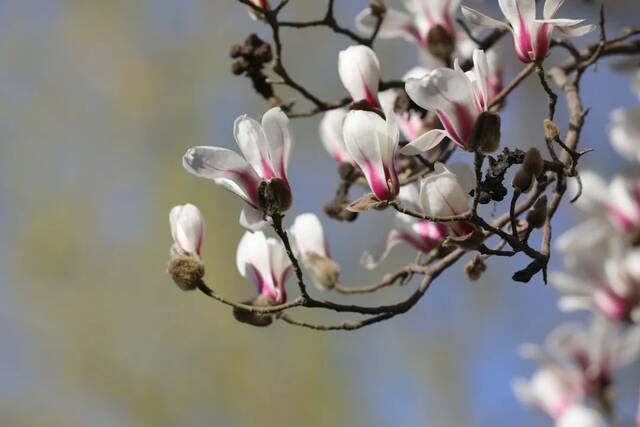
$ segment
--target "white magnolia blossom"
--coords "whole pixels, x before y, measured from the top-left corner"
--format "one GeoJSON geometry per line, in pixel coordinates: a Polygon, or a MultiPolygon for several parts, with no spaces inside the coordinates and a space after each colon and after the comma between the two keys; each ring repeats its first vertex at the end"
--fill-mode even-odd
{"type": "MultiPolygon", "coordinates": [[[[398,91],[395,89],[390,89],[380,93],[379,96],[381,105],[384,111],[394,111],[395,117],[403,137],[410,141],[419,137],[424,132],[424,120],[421,114],[415,111],[395,112],[395,104],[398,97],[398,91]]],[[[413,78],[420,79],[429,73],[429,70],[423,67],[414,67],[403,76],[403,81],[413,78]]]]}
{"type": "Polygon", "coordinates": [[[172,247],[172,253],[179,254],[187,254],[200,256],[205,229],[205,223],[202,215],[200,211],[195,205],[189,204],[175,206],[172,208],[169,215],[171,232],[174,243],[172,247]]]}
{"type": "MultiPolygon", "coordinates": [[[[424,215],[436,218],[447,218],[465,214],[470,210],[469,193],[473,186],[473,172],[467,164],[453,165],[448,168],[441,163],[435,163],[434,172],[422,180],[420,190],[420,210],[424,215]]],[[[474,230],[472,224],[465,221],[457,221],[455,222],[447,222],[446,225],[453,234],[459,236],[466,236],[474,230]]]]}
{"type": "Polygon", "coordinates": [[[581,405],[575,405],[566,410],[556,423],[556,427],[608,427],[608,425],[600,413],[594,409],[581,405]]]}
{"type": "Polygon", "coordinates": [[[464,150],[471,151],[472,149],[469,145],[477,120],[481,113],[486,111],[490,102],[487,84],[489,71],[488,60],[483,50],[475,49],[473,55],[474,69],[466,74],[455,61],[454,69],[440,68],[432,71],[420,79],[408,79],[405,85],[405,89],[409,97],[417,104],[423,108],[436,114],[445,129],[434,129],[429,131],[412,141],[402,149],[402,153],[408,155],[415,155],[433,148],[443,141],[447,137],[464,150]]]}
{"type": "Polygon", "coordinates": [[[339,76],[343,85],[354,101],[366,100],[374,107],[379,107],[378,92],[378,88],[380,80],[380,63],[374,51],[369,47],[362,45],[355,45],[347,48],[339,53],[338,66],[339,76]]]}
{"type": "Polygon", "coordinates": [[[247,231],[240,241],[237,251],[236,261],[238,270],[241,275],[255,286],[258,294],[272,304],[281,304],[285,302],[287,297],[285,287],[285,283],[292,269],[291,263],[281,241],[274,238],[267,238],[262,231],[253,232],[247,231]]]}
{"type": "MultiPolygon", "coordinates": [[[[620,154],[632,161],[640,162],[640,106],[635,106],[627,109],[620,108],[611,112],[609,134],[612,145],[620,154]]],[[[634,76],[632,88],[640,99],[640,70],[634,76]]]]}
{"type": "MultiPolygon", "coordinates": [[[[378,254],[374,255],[367,251],[363,253],[361,262],[364,267],[368,269],[372,269],[378,266],[389,254],[393,248],[399,244],[404,243],[408,244],[421,253],[427,253],[439,245],[447,235],[447,227],[443,224],[422,220],[397,212],[395,216],[395,224],[388,234],[383,250],[378,254]]],[[[416,182],[401,187],[399,197],[402,205],[416,211],[420,211],[419,186],[416,182]]]]}
{"type": "Polygon", "coordinates": [[[553,19],[555,15],[565,0],[546,0],[544,6],[543,19],[536,19],[536,0],[499,0],[499,7],[508,21],[509,25],[462,5],[462,12],[467,20],[477,25],[495,28],[509,29],[513,35],[515,51],[519,59],[526,63],[543,60],[549,52],[552,32],[556,28],[568,37],[577,37],[587,34],[595,29],[594,25],[583,25],[584,19],[553,19]]]}
{"type": "Polygon", "coordinates": [[[346,148],[343,136],[343,131],[344,121],[348,112],[344,107],[326,112],[320,122],[319,129],[320,138],[323,145],[327,152],[339,163],[354,163],[349,153],[346,148]]]}
{"type": "Polygon", "coordinates": [[[379,114],[370,111],[354,110],[348,113],[344,123],[343,135],[347,150],[362,171],[374,195],[381,201],[393,199],[399,192],[400,186],[395,167],[396,158],[399,142],[399,130],[392,112],[387,112],[385,121],[379,114]]]}
{"type": "Polygon", "coordinates": [[[630,327],[613,324],[601,316],[594,316],[590,329],[578,324],[563,324],[552,331],[547,338],[546,345],[550,353],[559,357],[571,361],[581,374],[585,393],[592,396],[597,394],[600,384],[611,382],[615,370],[633,363],[640,353],[640,327],[630,327]]]}
{"type": "MultiPolygon", "coordinates": [[[[251,0],[249,1],[257,7],[263,10],[268,10],[270,9],[270,5],[268,0],[251,0]]],[[[249,15],[250,15],[252,19],[256,20],[260,18],[259,13],[256,12],[253,8],[249,8],[249,15]]]]}
{"type": "Polygon", "coordinates": [[[559,419],[568,409],[582,401],[584,394],[581,377],[578,371],[571,366],[546,354],[536,346],[532,344],[522,345],[521,351],[522,357],[536,360],[539,364],[538,370],[532,375],[530,379],[518,378],[513,381],[512,386],[514,393],[522,403],[539,409],[555,420],[559,419]]]}
{"type": "Polygon", "coordinates": [[[262,118],[262,123],[243,115],[236,119],[234,126],[234,138],[240,149],[242,156],[226,148],[207,146],[191,147],[182,158],[185,169],[196,176],[209,179],[237,195],[245,201],[246,205],[241,213],[240,222],[244,227],[254,230],[263,228],[266,224],[259,206],[258,189],[261,181],[268,181],[276,178],[282,180],[288,188],[287,170],[288,162],[293,144],[293,140],[289,130],[288,119],[281,109],[276,107],[267,111],[262,118]]]}
{"type": "Polygon", "coordinates": [[[552,273],[550,277],[552,284],[561,294],[558,306],[565,311],[570,311],[584,309],[596,310],[609,320],[613,322],[640,322],[640,250],[633,250],[623,256],[610,256],[604,263],[604,267],[594,266],[592,269],[576,267],[576,271],[572,273],[552,273]],[[597,273],[604,268],[605,274],[597,273]]]}
{"type": "MultiPolygon", "coordinates": [[[[454,23],[456,13],[460,0],[406,0],[404,4],[409,14],[392,8],[387,8],[385,16],[378,34],[379,38],[396,38],[401,37],[417,44],[425,49],[429,49],[428,36],[430,31],[436,26],[440,26],[455,40],[456,34],[454,23]]],[[[371,9],[367,8],[356,17],[356,26],[363,34],[371,34],[376,27],[378,18],[371,9]]]]}

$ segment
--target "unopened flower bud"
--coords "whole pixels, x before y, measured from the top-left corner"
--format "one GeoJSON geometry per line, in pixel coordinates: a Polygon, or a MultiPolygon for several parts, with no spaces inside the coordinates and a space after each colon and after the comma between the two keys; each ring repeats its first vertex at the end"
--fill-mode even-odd
{"type": "Polygon", "coordinates": [[[523,168],[520,168],[513,177],[512,184],[514,188],[522,193],[526,193],[531,189],[533,182],[533,176],[523,168]]]}
{"type": "Polygon", "coordinates": [[[312,272],[315,284],[321,289],[330,289],[334,288],[338,281],[340,269],[336,262],[330,258],[314,253],[307,253],[305,256],[305,263],[312,272]]]}
{"type": "Polygon", "coordinates": [[[537,148],[533,147],[528,150],[526,154],[523,162],[522,167],[526,172],[536,177],[540,176],[544,170],[544,161],[540,152],[537,148]]]}
{"type": "MultiPolygon", "coordinates": [[[[234,307],[233,312],[234,318],[239,322],[258,327],[265,327],[270,325],[273,321],[272,315],[263,313],[255,312],[236,307],[234,307]]],[[[266,298],[260,294],[256,299],[243,302],[243,304],[248,305],[261,307],[265,307],[270,305],[266,298]]]]}
{"type": "Polygon", "coordinates": [[[373,14],[379,17],[384,16],[387,10],[383,0],[369,0],[369,5],[373,14]]]}
{"type": "Polygon", "coordinates": [[[550,140],[554,140],[559,138],[559,132],[557,127],[553,121],[549,119],[545,119],[544,124],[544,129],[545,139],[550,140]]]}
{"type": "Polygon", "coordinates": [[[167,270],[178,287],[184,291],[188,291],[196,289],[204,276],[204,266],[199,257],[195,255],[186,254],[175,254],[170,258],[167,270]]]}
{"type": "Polygon", "coordinates": [[[284,212],[290,208],[292,203],[292,195],[289,185],[283,180],[279,178],[271,178],[273,179],[261,181],[258,188],[259,202],[259,206],[266,214],[271,215],[284,212]]]}
{"type": "Polygon", "coordinates": [[[486,265],[482,256],[476,256],[466,264],[465,268],[465,272],[471,281],[478,281],[484,271],[486,271],[486,265]]]}
{"type": "Polygon", "coordinates": [[[547,198],[545,194],[538,199],[530,210],[527,214],[526,219],[528,223],[531,228],[541,228],[544,224],[547,218],[547,198]]]}
{"type": "Polygon", "coordinates": [[[497,150],[500,144],[501,132],[501,120],[498,114],[490,112],[482,112],[477,118],[473,132],[469,142],[469,146],[472,150],[476,150],[482,153],[488,154],[497,150]]]}
{"type": "Polygon", "coordinates": [[[455,48],[455,40],[449,31],[443,26],[438,24],[431,28],[427,35],[427,45],[430,53],[439,58],[446,61],[450,58],[455,48]]]}

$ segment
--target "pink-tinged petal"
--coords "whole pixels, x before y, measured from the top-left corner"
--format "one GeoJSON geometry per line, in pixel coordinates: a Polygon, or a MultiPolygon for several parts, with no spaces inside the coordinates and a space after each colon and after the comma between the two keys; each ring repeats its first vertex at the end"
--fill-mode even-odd
{"type": "Polygon", "coordinates": [[[361,258],[361,265],[366,269],[370,270],[374,269],[382,262],[386,259],[394,247],[401,243],[406,242],[411,239],[408,235],[404,234],[397,230],[391,229],[385,242],[385,245],[382,251],[376,254],[373,254],[368,251],[364,252],[361,258]]]}
{"type": "Polygon", "coordinates": [[[467,21],[479,26],[483,26],[492,28],[509,29],[511,28],[508,25],[500,21],[483,14],[473,9],[466,6],[462,6],[461,8],[463,15],[467,21]]]}
{"type": "Polygon", "coordinates": [[[455,174],[451,173],[442,163],[436,163],[434,173],[425,178],[422,182],[420,196],[422,211],[426,215],[434,217],[448,217],[463,214],[469,210],[468,197],[458,180],[455,174]]]}
{"type": "Polygon", "coordinates": [[[230,150],[218,147],[200,146],[190,148],[183,157],[183,165],[186,170],[194,175],[212,180],[219,185],[239,196],[248,203],[254,206],[258,205],[258,186],[260,179],[248,163],[238,154],[230,150]]]}
{"type": "Polygon", "coordinates": [[[564,26],[556,25],[555,28],[562,32],[565,36],[570,37],[580,37],[584,35],[588,34],[596,30],[597,26],[590,24],[585,25],[569,26],[564,26]]]}
{"type": "Polygon", "coordinates": [[[282,243],[279,239],[272,238],[268,238],[267,243],[269,251],[269,260],[271,272],[271,275],[277,291],[276,303],[280,304],[285,302],[287,297],[285,287],[285,283],[292,270],[292,265],[290,260],[282,243]]]}
{"type": "Polygon", "coordinates": [[[336,110],[331,110],[324,114],[319,126],[319,131],[321,142],[329,154],[339,163],[345,163],[343,162],[354,163],[346,148],[343,137],[343,126],[347,113],[347,109],[334,109],[336,110]]]}
{"type": "Polygon", "coordinates": [[[262,122],[262,127],[267,139],[270,162],[277,176],[287,182],[287,171],[288,163],[293,144],[293,140],[289,128],[289,119],[279,107],[274,107],[269,110],[263,115],[262,122]]]}
{"type": "Polygon", "coordinates": [[[612,180],[609,190],[605,197],[608,197],[609,214],[614,223],[622,230],[628,232],[632,231],[640,225],[640,192],[638,189],[640,183],[618,176],[612,180]]]}
{"type": "Polygon", "coordinates": [[[290,230],[291,233],[294,238],[298,250],[302,255],[313,253],[326,257],[330,255],[327,247],[322,225],[318,217],[312,213],[305,213],[297,216],[290,230]]]}
{"type": "Polygon", "coordinates": [[[266,296],[275,301],[277,293],[276,285],[272,278],[272,272],[270,260],[270,250],[264,233],[247,231],[240,241],[237,251],[236,262],[239,273],[245,278],[254,284],[258,293],[266,296]]]}
{"type": "Polygon", "coordinates": [[[609,135],[611,143],[614,149],[629,160],[640,163],[640,107],[635,106],[627,109],[617,109],[610,113],[610,122],[609,135]]]}
{"type": "Polygon", "coordinates": [[[575,405],[575,404],[565,410],[559,418],[556,424],[556,427],[606,427],[607,424],[603,417],[594,409],[581,405],[575,405]]]}
{"type": "Polygon", "coordinates": [[[234,121],[234,137],[243,155],[247,161],[261,178],[266,179],[270,179],[277,176],[276,170],[274,168],[270,157],[268,140],[262,127],[257,121],[243,114],[234,121]]]}
{"type": "Polygon", "coordinates": [[[204,220],[200,211],[197,207],[191,204],[175,206],[170,212],[170,219],[171,231],[174,242],[183,252],[199,256],[201,252],[201,248],[205,230],[205,225],[204,220]]]}
{"type": "Polygon", "coordinates": [[[399,190],[397,186],[397,177],[393,168],[394,160],[388,156],[394,157],[398,141],[398,134],[389,135],[389,127],[385,121],[374,112],[355,110],[348,113],[344,123],[343,135],[346,147],[350,155],[362,170],[375,196],[380,200],[390,200],[399,190]],[[395,185],[392,191],[389,187],[388,180],[393,180],[395,185]]]}
{"type": "Polygon", "coordinates": [[[629,300],[619,296],[610,289],[608,288],[600,288],[593,294],[594,303],[597,309],[606,317],[611,321],[620,322],[628,319],[630,313],[633,308],[629,300]]]}
{"type": "Polygon", "coordinates": [[[521,22],[530,23],[536,18],[536,11],[535,0],[499,0],[498,3],[504,15],[511,23],[514,27],[521,22]]]}
{"type": "Polygon", "coordinates": [[[339,53],[338,68],[340,78],[343,85],[354,101],[367,100],[371,105],[375,107],[379,106],[378,97],[378,87],[380,79],[380,65],[377,57],[375,53],[371,48],[361,45],[351,46],[339,53]]]}
{"type": "Polygon", "coordinates": [[[477,104],[473,86],[466,74],[457,67],[453,70],[441,68],[433,71],[421,79],[408,79],[405,85],[405,89],[410,98],[420,106],[437,114],[449,136],[459,145],[463,148],[467,147],[468,139],[473,131],[476,119],[480,112],[477,104]]]}
{"type": "Polygon", "coordinates": [[[407,207],[415,211],[420,211],[420,184],[417,182],[412,182],[412,183],[401,186],[398,196],[403,206],[407,207]]]}
{"type": "Polygon", "coordinates": [[[412,155],[417,155],[430,150],[439,145],[448,135],[444,130],[434,129],[423,134],[400,149],[401,154],[409,156],[412,155]]]}
{"type": "MultiPolygon", "coordinates": [[[[407,14],[388,7],[381,26],[378,33],[378,37],[386,39],[402,37],[410,41],[419,41],[415,39],[418,31],[413,22],[412,18],[407,14]]],[[[378,17],[372,13],[371,8],[365,9],[356,16],[355,25],[359,32],[365,35],[371,35],[376,27],[378,21],[378,17]]]]}
{"type": "Polygon", "coordinates": [[[486,111],[489,101],[489,92],[487,82],[489,74],[489,65],[487,56],[483,50],[475,49],[473,53],[473,59],[474,67],[472,72],[474,76],[475,88],[477,88],[476,97],[480,110],[486,111]]]}

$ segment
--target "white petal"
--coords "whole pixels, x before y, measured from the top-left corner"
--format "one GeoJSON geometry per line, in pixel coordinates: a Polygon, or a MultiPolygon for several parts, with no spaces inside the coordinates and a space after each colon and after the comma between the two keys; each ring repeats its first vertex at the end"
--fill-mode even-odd
{"type": "Polygon", "coordinates": [[[487,56],[483,50],[475,49],[473,53],[473,61],[474,65],[473,72],[475,76],[476,87],[479,88],[478,101],[484,111],[486,111],[489,101],[487,81],[489,76],[489,66],[487,56]]]}
{"type": "Polygon", "coordinates": [[[243,208],[241,211],[239,221],[240,225],[249,230],[253,231],[257,231],[264,230],[269,224],[265,219],[263,213],[259,210],[247,204],[243,208]]]}
{"type": "Polygon", "coordinates": [[[602,416],[595,410],[582,405],[575,405],[563,412],[556,424],[556,427],[607,427],[607,424],[602,416]]]}
{"type": "Polygon", "coordinates": [[[423,212],[427,215],[438,217],[447,217],[462,214],[469,210],[468,197],[464,190],[458,181],[456,175],[451,172],[441,163],[436,163],[434,174],[427,177],[422,181],[420,196],[423,212]]]}
{"type": "Polygon", "coordinates": [[[590,310],[594,308],[593,302],[592,298],[583,296],[563,296],[558,301],[558,309],[565,312],[569,312],[581,310],[590,310]]]}
{"type": "Polygon", "coordinates": [[[550,282],[555,289],[562,294],[573,295],[578,295],[582,296],[589,295],[592,291],[594,287],[594,284],[588,280],[570,274],[559,272],[552,272],[550,275],[550,282]]]}
{"type": "Polygon", "coordinates": [[[204,220],[200,211],[197,207],[191,204],[186,204],[173,207],[170,213],[170,221],[172,236],[175,242],[181,250],[189,254],[200,255],[201,247],[204,235],[205,227],[204,220]]]}
{"type": "Polygon", "coordinates": [[[448,135],[445,131],[438,129],[433,129],[423,134],[400,149],[401,154],[409,156],[421,154],[434,148],[440,144],[448,135]]]}
{"type": "Polygon", "coordinates": [[[228,149],[217,147],[200,146],[190,148],[183,157],[183,166],[189,172],[197,176],[213,180],[217,184],[222,186],[240,197],[250,204],[257,205],[257,191],[259,178],[246,160],[236,153],[228,149]]]}
{"type": "Polygon", "coordinates": [[[596,30],[597,26],[590,24],[580,26],[560,26],[556,25],[556,28],[560,31],[565,35],[569,37],[580,37],[596,30]]]}
{"type": "Polygon", "coordinates": [[[475,189],[476,180],[474,171],[468,163],[455,162],[447,165],[447,169],[456,176],[456,178],[463,190],[467,195],[473,190],[475,189]]]}
{"type": "Polygon", "coordinates": [[[361,45],[351,46],[339,53],[338,66],[339,75],[342,83],[345,88],[349,93],[354,101],[367,100],[377,106],[377,101],[378,87],[380,79],[380,66],[379,61],[375,53],[371,48],[361,45]]]}
{"type": "Polygon", "coordinates": [[[400,188],[399,197],[403,205],[409,207],[414,210],[420,210],[420,185],[416,182],[412,182],[412,183],[405,185],[400,188]]]}
{"type": "Polygon", "coordinates": [[[546,0],[544,6],[543,17],[546,19],[551,19],[557,12],[564,2],[566,0],[546,0]]]}
{"type": "Polygon", "coordinates": [[[522,378],[516,378],[512,383],[512,389],[515,396],[524,404],[532,406],[536,404],[537,400],[533,394],[529,383],[526,379],[522,378]]]}
{"type": "Polygon", "coordinates": [[[473,9],[466,6],[462,6],[461,8],[463,15],[467,21],[479,26],[484,26],[494,28],[509,28],[509,26],[504,23],[500,21],[483,14],[473,9]]]}
{"type": "Polygon", "coordinates": [[[270,266],[272,274],[276,281],[276,286],[283,293],[286,280],[292,268],[291,262],[282,243],[279,239],[272,238],[268,238],[267,243],[269,250],[270,266]]]}
{"type": "Polygon", "coordinates": [[[237,251],[236,262],[239,273],[245,278],[253,283],[259,293],[269,292],[273,293],[274,289],[274,284],[272,280],[269,251],[269,247],[264,233],[260,231],[254,232],[247,231],[241,239],[237,251]]]}
{"type": "Polygon", "coordinates": [[[318,217],[312,213],[305,213],[296,217],[290,231],[295,240],[297,248],[302,255],[313,253],[320,255],[324,257],[329,257],[322,225],[318,217]]]}
{"type": "MultiPolygon", "coordinates": [[[[388,7],[377,36],[384,39],[402,37],[410,41],[416,41],[415,36],[418,31],[409,15],[388,7]]],[[[371,9],[367,8],[362,11],[357,15],[355,20],[356,28],[363,34],[368,35],[372,34],[378,21],[378,17],[372,14],[371,9]]]]}
{"type": "Polygon", "coordinates": [[[235,120],[234,125],[234,137],[244,157],[251,166],[260,177],[265,179],[269,179],[275,177],[275,171],[268,151],[269,147],[268,140],[260,123],[246,115],[242,115],[235,120]]]}
{"type": "Polygon", "coordinates": [[[321,141],[327,151],[338,163],[347,162],[353,162],[346,148],[343,137],[343,124],[347,114],[347,109],[339,109],[331,110],[325,113],[319,125],[319,132],[321,141]]]}
{"type": "MultiPolygon", "coordinates": [[[[580,176],[583,189],[582,194],[575,204],[580,208],[588,212],[600,209],[607,204],[607,198],[608,190],[607,185],[602,177],[594,172],[586,170],[588,171],[581,171],[580,176]]],[[[573,179],[570,183],[577,186],[577,185],[573,179]]]]}
{"type": "Polygon", "coordinates": [[[520,18],[527,26],[536,19],[536,11],[535,0],[499,0],[499,5],[504,15],[510,21],[514,28],[519,26],[520,18]]]}
{"type": "Polygon", "coordinates": [[[621,154],[632,161],[640,162],[640,107],[633,107],[628,109],[617,109],[612,112],[610,116],[610,125],[609,134],[612,146],[621,154]]]}
{"type": "Polygon", "coordinates": [[[391,229],[389,233],[385,242],[385,245],[382,251],[374,255],[367,251],[364,252],[361,258],[361,264],[365,269],[370,270],[375,269],[381,262],[385,260],[395,246],[396,246],[404,241],[402,233],[397,230],[391,229]]]}
{"type": "Polygon", "coordinates": [[[262,121],[262,127],[266,135],[269,149],[270,160],[277,175],[282,179],[287,180],[287,171],[288,163],[293,144],[293,140],[289,128],[289,119],[279,107],[269,109],[263,116],[262,121]]]}

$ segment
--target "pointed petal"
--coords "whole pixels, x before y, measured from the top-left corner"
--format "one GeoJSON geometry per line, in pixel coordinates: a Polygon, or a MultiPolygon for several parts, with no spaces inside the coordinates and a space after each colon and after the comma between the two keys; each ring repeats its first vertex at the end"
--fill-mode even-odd
{"type": "Polygon", "coordinates": [[[280,291],[278,295],[278,303],[282,303],[286,297],[284,286],[290,272],[291,272],[292,266],[291,262],[282,243],[279,239],[272,238],[268,238],[267,243],[269,250],[269,259],[271,271],[277,288],[280,291]]]}
{"type": "Polygon", "coordinates": [[[239,224],[243,227],[251,231],[257,231],[264,230],[269,224],[265,219],[263,213],[259,210],[247,204],[242,208],[239,219],[239,224]]]}
{"type": "Polygon", "coordinates": [[[269,179],[276,176],[274,168],[273,168],[268,150],[268,141],[260,123],[246,115],[242,115],[235,120],[234,125],[234,137],[244,157],[259,176],[264,179],[269,179]]]}
{"type": "Polygon", "coordinates": [[[400,149],[401,154],[409,156],[421,154],[434,148],[440,144],[448,135],[445,131],[438,129],[433,129],[423,134],[400,149]]]}
{"type": "Polygon", "coordinates": [[[170,221],[172,236],[175,242],[181,250],[189,254],[200,255],[201,247],[204,235],[205,227],[204,220],[200,211],[197,207],[191,204],[186,204],[173,207],[170,213],[170,221]]]}
{"type": "Polygon", "coordinates": [[[441,163],[436,163],[434,174],[427,177],[422,181],[420,196],[423,212],[427,215],[435,217],[448,217],[462,214],[468,211],[468,197],[458,181],[456,176],[451,172],[441,163]]]}
{"type": "Polygon", "coordinates": [[[482,110],[486,112],[489,101],[488,88],[487,84],[489,73],[489,66],[487,56],[483,50],[475,49],[473,53],[473,61],[474,65],[473,72],[475,76],[475,86],[478,90],[477,96],[478,102],[482,110]]]}
{"type": "Polygon", "coordinates": [[[293,144],[293,140],[289,128],[289,119],[279,107],[269,109],[263,116],[262,121],[262,126],[267,139],[269,150],[269,155],[272,166],[277,176],[287,181],[287,171],[288,163],[293,144]]]}
{"type": "Polygon", "coordinates": [[[546,19],[551,19],[557,12],[564,2],[566,0],[546,0],[544,6],[543,17],[546,19]]]}
{"type": "Polygon", "coordinates": [[[246,160],[233,151],[218,147],[201,146],[190,148],[183,157],[183,165],[186,170],[194,175],[212,180],[219,185],[239,196],[247,202],[255,206],[258,202],[257,191],[259,178],[246,160]]]}
{"type": "Polygon", "coordinates": [[[338,66],[339,75],[342,83],[345,88],[349,93],[354,101],[365,100],[369,101],[374,106],[379,106],[377,98],[380,76],[380,65],[377,57],[375,53],[371,48],[361,45],[355,46],[351,46],[339,53],[338,66]]]}
{"type": "Polygon", "coordinates": [[[263,232],[253,232],[247,231],[241,239],[237,250],[236,261],[239,273],[245,278],[254,284],[259,294],[274,296],[275,292],[275,288],[272,279],[269,252],[269,248],[266,237],[263,232]]]}
{"type": "Polygon", "coordinates": [[[466,6],[462,6],[461,9],[464,17],[468,21],[476,25],[494,28],[510,28],[508,25],[496,19],[492,18],[466,6]]]}
{"type": "Polygon", "coordinates": [[[511,23],[515,27],[521,24],[528,25],[536,19],[536,11],[535,0],[499,0],[499,5],[504,15],[511,23]]]}
{"type": "Polygon", "coordinates": [[[596,30],[597,26],[590,24],[580,26],[569,26],[567,27],[557,26],[555,27],[565,35],[569,37],[580,37],[596,30]]]}

